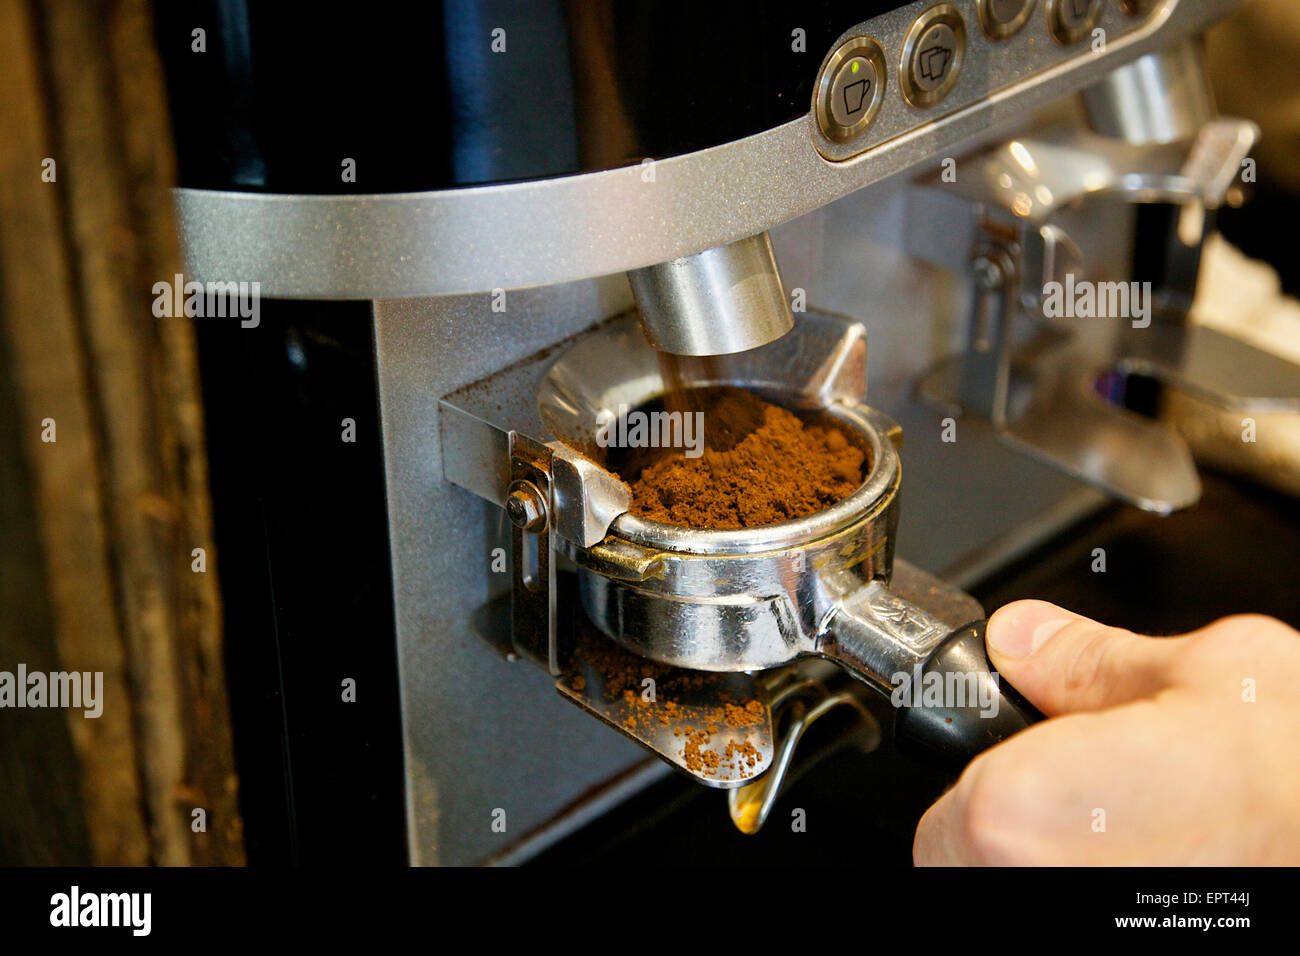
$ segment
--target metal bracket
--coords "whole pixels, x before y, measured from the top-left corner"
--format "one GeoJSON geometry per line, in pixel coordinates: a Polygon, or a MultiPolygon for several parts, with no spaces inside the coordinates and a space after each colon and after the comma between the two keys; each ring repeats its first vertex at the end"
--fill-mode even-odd
{"type": "Polygon", "coordinates": [[[979,411],[1000,427],[1006,423],[1011,364],[1011,351],[1014,318],[1017,313],[1017,291],[1020,277],[1018,264],[1019,246],[1016,242],[990,241],[978,248],[970,268],[975,278],[975,292],[969,329],[968,353],[962,368],[960,386],[963,405],[979,411]]]}
{"type": "Polygon", "coordinates": [[[517,653],[545,667],[554,677],[562,673],[558,639],[555,574],[553,564],[554,525],[551,489],[551,449],[522,434],[513,431],[510,436],[510,482],[506,499],[506,510],[512,522],[512,641],[517,653]]]}

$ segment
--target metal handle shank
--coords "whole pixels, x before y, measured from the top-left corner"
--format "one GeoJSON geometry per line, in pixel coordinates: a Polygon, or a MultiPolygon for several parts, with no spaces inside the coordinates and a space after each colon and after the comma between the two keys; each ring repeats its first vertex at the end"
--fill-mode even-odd
{"type": "Polygon", "coordinates": [[[979,604],[962,592],[900,561],[895,564],[895,581],[889,586],[874,580],[848,596],[830,621],[817,650],[892,701],[897,711],[894,736],[901,753],[957,774],[980,752],[1042,718],[1042,714],[998,675],[985,652],[985,622],[979,604]]]}

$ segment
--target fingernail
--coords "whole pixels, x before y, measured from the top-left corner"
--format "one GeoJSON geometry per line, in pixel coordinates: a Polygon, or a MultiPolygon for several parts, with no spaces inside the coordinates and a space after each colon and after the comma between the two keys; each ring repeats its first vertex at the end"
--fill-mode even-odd
{"type": "Polygon", "coordinates": [[[1041,622],[1031,629],[1022,626],[1017,628],[1016,622],[995,617],[995,621],[991,621],[987,637],[990,644],[1001,654],[1010,658],[1023,658],[1031,655],[1044,645],[1055,634],[1073,621],[1069,618],[1055,619],[1041,622]]]}

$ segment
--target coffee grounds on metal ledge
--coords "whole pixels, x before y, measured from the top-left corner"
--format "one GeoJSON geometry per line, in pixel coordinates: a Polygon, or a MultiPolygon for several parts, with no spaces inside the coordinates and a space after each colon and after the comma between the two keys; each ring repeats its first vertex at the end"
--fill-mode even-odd
{"type": "Polygon", "coordinates": [[[631,513],[646,519],[683,526],[712,529],[751,528],[806,516],[835,505],[863,483],[867,456],[835,423],[814,424],[743,389],[731,387],[689,389],[684,396],[675,397],[674,405],[687,404],[704,412],[704,449],[701,457],[687,458],[682,449],[656,449],[654,458],[637,472],[625,467],[620,472],[633,490],[631,513]]]}

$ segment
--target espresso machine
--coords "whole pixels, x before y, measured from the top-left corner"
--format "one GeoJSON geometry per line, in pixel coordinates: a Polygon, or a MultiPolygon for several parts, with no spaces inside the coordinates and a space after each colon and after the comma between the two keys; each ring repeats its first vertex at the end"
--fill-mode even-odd
{"type": "Polygon", "coordinates": [[[1039,716],[988,667],[980,606],[962,591],[1112,499],[1164,514],[1196,502],[1200,486],[1188,444],[1173,427],[1135,412],[1131,398],[1151,383],[1182,389],[1224,410],[1300,409],[1297,369],[1185,320],[1202,247],[1220,205],[1237,200],[1255,126],[1215,114],[1198,42],[1233,0],[828,0],[820,3],[458,2],[299,20],[267,4],[219,1],[157,12],[181,167],[175,205],[189,280],[258,282],[263,302],[257,328],[204,319],[200,334],[235,723],[251,859],[402,859],[418,865],[524,861],[674,772],[718,791],[717,826],[758,831],[793,774],[807,727],[834,713],[859,751],[882,741],[950,772],[1039,716]],[[742,385],[791,408],[832,416],[870,460],[865,484],[838,505],[805,519],[740,532],[674,527],[628,514],[630,497],[593,438],[598,423],[664,395],[661,351],[678,357],[692,384],[742,385]],[[978,674],[970,707],[890,708],[896,673],[978,674]],[[1047,309],[1048,290],[1078,281],[1152,291],[1145,304],[1060,321],[1047,309]],[[339,704],[339,682],[351,679],[356,699],[339,704]],[[974,701],[992,688],[995,717],[974,701]]]}

